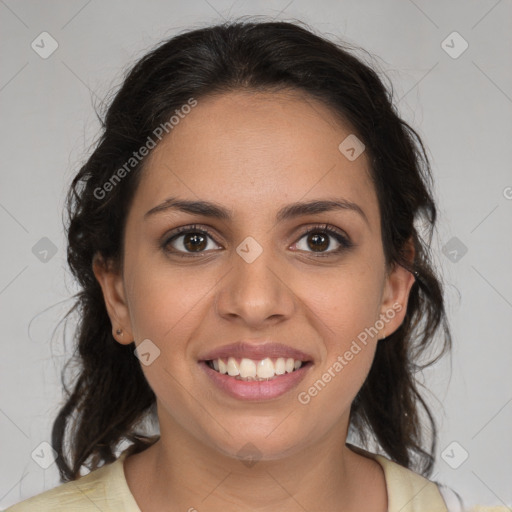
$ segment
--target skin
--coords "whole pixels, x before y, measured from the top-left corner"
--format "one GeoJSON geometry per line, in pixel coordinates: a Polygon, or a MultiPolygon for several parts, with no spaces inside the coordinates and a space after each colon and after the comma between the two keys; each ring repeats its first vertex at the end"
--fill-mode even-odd
{"type": "Polygon", "coordinates": [[[270,511],[337,510],[347,512],[359,510],[386,511],[388,505],[384,473],[379,463],[352,451],[346,445],[350,405],[368,374],[379,340],[397,329],[402,322],[414,277],[400,266],[387,269],[382,246],[378,203],[365,154],[350,162],[337,148],[352,130],[334,118],[325,105],[296,91],[269,93],[243,91],[198,99],[198,104],[150,154],[127,218],[123,270],[103,264],[99,257],[94,260],[94,272],[102,287],[115,338],[122,344],[150,339],[160,349],[160,356],[142,370],[157,397],[161,439],[150,448],[125,460],[125,475],[130,489],[142,511],[165,510],[231,511],[246,510],[270,511]],[[197,365],[200,353],[241,339],[270,340],[293,346],[313,356],[314,364],[298,387],[276,399],[256,402],[237,400],[215,388],[197,365]],[[297,393],[308,389],[351,345],[352,341],[396,303],[403,306],[350,362],[306,405],[299,403],[297,393]],[[171,210],[144,219],[144,214],[171,196],[181,199],[212,201],[233,211],[233,219],[228,221],[171,210]],[[330,198],[357,202],[367,218],[347,209],[312,214],[276,223],[276,212],[288,203],[330,198]],[[183,236],[162,249],[173,229],[191,224],[209,227],[212,235],[202,253],[180,258],[175,252],[186,252],[183,236]],[[328,223],[345,233],[355,246],[336,254],[339,243],[332,236],[324,257],[303,232],[318,223],[328,223]],[[248,235],[261,245],[263,253],[249,265],[235,250],[248,235]],[[257,447],[261,458],[249,468],[236,455],[249,442],[257,447]]]}

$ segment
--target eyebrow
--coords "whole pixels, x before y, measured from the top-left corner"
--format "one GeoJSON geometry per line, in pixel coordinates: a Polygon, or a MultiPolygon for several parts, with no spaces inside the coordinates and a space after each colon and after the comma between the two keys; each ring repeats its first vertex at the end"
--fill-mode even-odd
{"type": "MultiPolygon", "coordinates": [[[[297,202],[287,205],[279,210],[276,215],[276,221],[280,222],[303,216],[338,210],[346,210],[355,212],[361,216],[369,226],[369,222],[367,216],[361,207],[355,203],[342,199],[332,199],[314,200],[306,202],[297,202]]],[[[225,221],[230,221],[233,217],[232,211],[214,202],[200,200],[196,201],[187,200],[170,197],[160,204],[149,210],[144,216],[145,220],[156,214],[170,210],[175,210],[195,215],[201,215],[225,221]]]]}

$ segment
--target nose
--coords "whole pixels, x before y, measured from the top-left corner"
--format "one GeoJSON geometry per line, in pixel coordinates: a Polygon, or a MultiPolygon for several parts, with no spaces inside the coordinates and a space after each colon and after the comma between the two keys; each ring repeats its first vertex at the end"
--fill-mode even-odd
{"type": "Polygon", "coordinates": [[[217,315],[232,322],[236,321],[254,329],[263,328],[283,321],[291,317],[295,309],[297,302],[290,279],[283,266],[269,249],[264,249],[254,261],[246,260],[237,253],[233,254],[232,268],[222,283],[215,300],[217,315]]]}

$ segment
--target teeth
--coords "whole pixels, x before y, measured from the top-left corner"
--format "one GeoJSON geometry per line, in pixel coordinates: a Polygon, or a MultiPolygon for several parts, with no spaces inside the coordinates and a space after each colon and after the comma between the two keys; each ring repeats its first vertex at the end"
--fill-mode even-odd
{"type": "Polygon", "coordinates": [[[227,371],[228,375],[232,376],[236,376],[240,374],[240,372],[237,364],[235,359],[231,357],[228,360],[227,367],[227,371]]]}
{"type": "Polygon", "coordinates": [[[283,358],[278,358],[274,366],[275,366],[275,373],[276,375],[280,375],[285,374],[286,370],[286,366],[285,359],[283,358]]]}
{"type": "Polygon", "coordinates": [[[240,375],[242,378],[255,377],[256,377],[257,373],[256,364],[253,360],[244,358],[241,360],[240,367],[240,375]]]}
{"type": "Polygon", "coordinates": [[[222,374],[227,374],[240,380],[244,380],[248,381],[255,380],[267,380],[286,373],[291,373],[301,367],[304,362],[290,358],[278,358],[274,360],[267,358],[257,361],[243,357],[239,363],[234,357],[229,357],[226,362],[222,359],[217,359],[209,362],[210,367],[222,374]]]}
{"type": "Polygon", "coordinates": [[[259,378],[272,378],[275,374],[274,365],[270,359],[266,357],[266,359],[259,361],[256,368],[257,376],[259,378]]]}

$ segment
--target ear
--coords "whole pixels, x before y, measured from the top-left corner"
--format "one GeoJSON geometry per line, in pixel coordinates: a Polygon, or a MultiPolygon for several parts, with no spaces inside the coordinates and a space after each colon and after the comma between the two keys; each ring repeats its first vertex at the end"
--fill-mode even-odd
{"type": "Polygon", "coordinates": [[[110,262],[106,262],[98,253],[94,255],[92,266],[94,274],[102,289],[105,305],[112,324],[112,332],[115,339],[122,344],[128,344],[134,341],[131,326],[129,311],[127,304],[123,280],[121,272],[114,267],[110,262]],[[121,330],[120,335],[115,331],[121,330]]]}
{"type": "MultiPolygon", "coordinates": [[[[386,276],[382,295],[380,315],[381,323],[385,325],[379,331],[379,339],[382,339],[390,335],[398,329],[402,323],[407,311],[407,306],[410,290],[415,281],[415,275],[400,265],[395,263],[386,276]]],[[[415,252],[412,240],[408,240],[404,249],[404,253],[408,261],[412,264],[414,260],[415,252]]]]}

